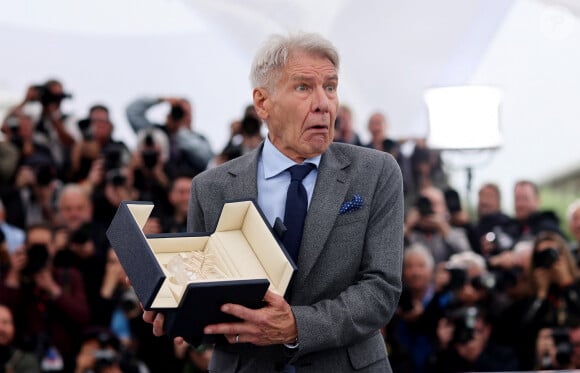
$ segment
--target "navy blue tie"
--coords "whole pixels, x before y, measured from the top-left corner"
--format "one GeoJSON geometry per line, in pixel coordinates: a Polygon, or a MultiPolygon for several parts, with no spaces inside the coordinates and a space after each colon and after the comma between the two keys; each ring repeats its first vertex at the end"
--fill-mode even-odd
{"type": "Polygon", "coordinates": [[[288,169],[291,174],[291,181],[287,193],[286,205],[285,209],[284,224],[287,230],[284,235],[282,243],[296,264],[297,264],[299,247],[301,242],[304,223],[307,211],[308,203],[308,199],[306,190],[301,182],[315,167],[315,165],[308,163],[306,164],[293,166],[288,169]]]}

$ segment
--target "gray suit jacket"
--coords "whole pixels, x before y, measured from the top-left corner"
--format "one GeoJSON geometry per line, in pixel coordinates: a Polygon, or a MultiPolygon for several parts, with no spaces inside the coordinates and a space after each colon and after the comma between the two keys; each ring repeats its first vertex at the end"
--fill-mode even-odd
{"type": "MultiPolygon", "coordinates": [[[[297,322],[299,347],[291,352],[283,346],[258,347],[250,344],[217,345],[209,370],[217,372],[279,372],[286,363],[291,362],[298,372],[390,372],[385,344],[378,330],[390,320],[396,307],[400,293],[403,243],[403,197],[401,172],[396,162],[389,154],[370,149],[345,144],[333,143],[322,156],[317,179],[306,220],[296,273],[287,297],[297,322]],[[363,203],[362,208],[339,215],[341,204],[351,200],[356,193],[361,196],[363,203]]],[[[200,174],[193,179],[187,229],[196,232],[205,232],[214,229],[224,202],[251,198],[257,200],[257,168],[261,146],[258,150],[200,174]]]]}

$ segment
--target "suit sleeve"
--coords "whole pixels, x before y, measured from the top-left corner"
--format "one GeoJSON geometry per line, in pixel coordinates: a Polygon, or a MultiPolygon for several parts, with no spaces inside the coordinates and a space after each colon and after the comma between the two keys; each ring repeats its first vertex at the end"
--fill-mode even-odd
{"type": "MultiPolygon", "coordinates": [[[[366,231],[358,233],[364,235],[361,246],[349,248],[354,253],[361,252],[361,259],[357,274],[353,274],[351,283],[337,297],[322,300],[310,305],[292,306],[297,323],[299,343],[298,356],[317,351],[348,346],[355,344],[369,338],[390,320],[396,308],[401,290],[401,281],[403,242],[403,193],[401,172],[393,158],[388,155],[380,158],[383,162],[376,162],[376,169],[380,171],[372,196],[366,231]]],[[[334,249],[328,246],[327,250],[334,249]]]]}

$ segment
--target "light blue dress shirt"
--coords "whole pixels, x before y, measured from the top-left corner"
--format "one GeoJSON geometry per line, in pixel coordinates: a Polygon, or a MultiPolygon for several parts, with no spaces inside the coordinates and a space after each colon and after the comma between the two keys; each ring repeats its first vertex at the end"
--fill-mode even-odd
{"type": "MultiPolygon", "coordinates": [[[[277,217],[283,221],[284,217],[287,190],[290,183],[290,172],[286,169],[297,164],[280,152],[266,137],[262,151],[258,161],[257,181],[258,195],[258,205],[273,228],[277,217]]],[[[318,168],[321,158],[321,154],[315,157],[306,159],[304,163],[313,163],[316,167],[303,179],[303,183],[308,195],[308,205],[309,207],[318,173],[318,168]]]]}

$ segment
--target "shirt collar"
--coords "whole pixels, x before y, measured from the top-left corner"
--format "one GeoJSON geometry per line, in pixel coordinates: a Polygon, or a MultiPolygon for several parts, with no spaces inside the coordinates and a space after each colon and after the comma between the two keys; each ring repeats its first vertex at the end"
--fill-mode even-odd
{"type": "MultiPolygon", "coordinates": [[[[270,141],[268,135],[265,140],[261,155],[264,169],[264,174],[265,180],[276,176],[290,167],[297,164],[279,151],[270,141]]],[[[314,157],[306,159],[303,163],[309,163],[314,164],[318,169],[322,155],[319,155],[314,157]]]]}

